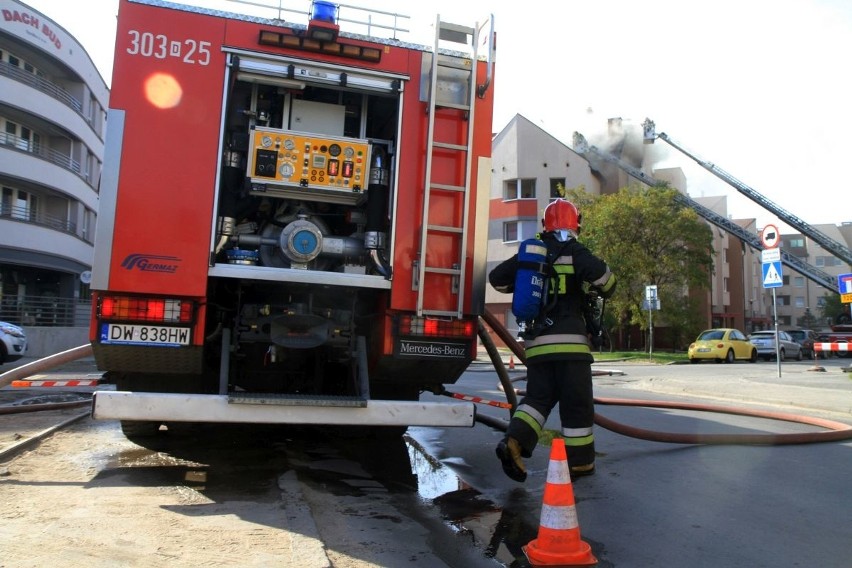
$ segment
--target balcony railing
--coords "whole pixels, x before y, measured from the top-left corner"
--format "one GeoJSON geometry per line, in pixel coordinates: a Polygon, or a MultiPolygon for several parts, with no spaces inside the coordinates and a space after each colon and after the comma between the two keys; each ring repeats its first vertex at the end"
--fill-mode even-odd
{"type": "Polygon", "coordinates": [[[29,296],[22,299],[6,296],[0,302],[0,320],[22,326],[49,327],[79,327],[88,325],[91,306],[90,299],[82,300],[71,298],[64,298],[37,296],[29,296]]]}
{"type": "Polygon", "coordinates": [[[33,73],[29,72],[7,62],[0,61],[0,75],[6,76],[18,81],[29,85],[33,88],[38,90],[56,99],[77,112],[82,117],[88,122],[91,121],[83,114],[82,103],[60,86],[48,80],[33,73]]]}
{"type": "Polygon", "coordinates": [[[68,156],[44,145],[18,136],[6,133],[0,133],[0,144],[9,149],[34,155],[74,173],[94,188],[87,172],[82,172],[80,162],[74,160],[68,156]]]}
{"type": "Polygon", "coordinates": [[[19,221],[47,227],[62,232],[85,239],[77,234],[77,224],[63,218],[33,211],[31,207],[12,206],[0,204],[0,219],[11,219],[19,221]]]}

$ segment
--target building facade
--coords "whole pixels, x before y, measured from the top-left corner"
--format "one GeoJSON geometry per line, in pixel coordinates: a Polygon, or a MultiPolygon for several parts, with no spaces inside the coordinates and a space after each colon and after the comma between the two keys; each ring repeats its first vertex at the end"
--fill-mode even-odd
{"type": "MultiPolygon", "coordinates": [[[[776,303],[779,328],[801,328],[819,330],[828,329],[833,322],[833,316],[822,316],[822,308],[825,304],[825,296],[839,292],[838,288],[827,289],[794,271],[787,271],[785,266],[782,275],[783,285],[776,289],[776,303]]],[[[781,234],[780,248],[833,277],[850,273],[850,266],[805,235],[797,233],[781,234]]],[[[848,228],[852,228],[852,223],[845,223],[840,226],[828,224],[815,225],[812,227],[835,242],[851,248],[848,228]]]]}
{"type": "MultiPolygon", "coordinates": [[[[554,199],[560,196],[560,188],[569,189],[581,188],[594,195],[600,195],[600,178],[585,158],[521,115],[516,115],[494,138],[492,144],[492,175],[489,218],[488,273],[500,262],[515,254],[521,241],[534,236],[541,231],[544,208],[554,199]]],[[[511,312],[512,294],[502,294],[487,285],[486,296],[486,307],[512,333],[517,335],[519,325],[511,312]]]]}
{"type": "MultiPolygon", "coordinates": [[[[520,115],[516,115],[493,140],[492,160],[493,168],[489,227],[488,270],[517,251],[519,242],[539,232],[544,207],[558,195],[557,187],[581,188],[595,195],[610,193],[639,182],[615,165],[598,160],[590,161],[520,115]]],[[[761,254],[736,236],[708,222],[713,232],[714,265],[706,290],[696,294],[706,327],[734,327],[748,333],[773,327],[773,310],[777,313],[779,328],[803,327],[818,330],[827,328],[829,322],[820,320],[818,307],[822,305],[825,296],[837,290],[828,290],[789,268],[784,266],[783,286],[775,289],[776,303],[773,307],[772,290],[763,287],[761,254]]],[[[687,180],[680,168],[653,168],[653,157],[645,153],[639,137],[632,144],[618,120],[609,122],[607,137],[617,139],[619,143],[602,145],[608,152],[652,177],[688,194],[687,180]]],[[[804,235],[782,235],[781,248],[832,275],[849,273],[851,268],[804,235]]],[[[486,307],[514,334],[518,325],[511,313],[511,296],[499,293],[489,287],[486,293],[486,307]]],[[[822,225],[815,227],[832,239],[848,246],[852,237],[852,222],[839,225],[822,225]]],[[[706,208],[729,219],[726,196],[692,198],[706,208]]],[[[755,219],[730,219],[747,233],[759,235],[761,228],[755,219]]]]}
{"type": "Polygon", "coordinates": [[[85,325],[88,317],[88,282],[93,254],[93,239],[98,206],[98,185],[104,153],[104,131],[109,92],[106,84],[85,49],[63,28],[26,4],[15,0],[0,0],[0,140],[0,319],[29,326],[64,326],[85,325]]]}

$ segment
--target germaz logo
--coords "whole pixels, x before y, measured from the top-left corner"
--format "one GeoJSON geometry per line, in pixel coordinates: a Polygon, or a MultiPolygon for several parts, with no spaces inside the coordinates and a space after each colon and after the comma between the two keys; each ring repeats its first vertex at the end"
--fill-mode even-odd
{"type": "Polygon", "coordinates": [[[177,257],[170,256],[139,254],[129,254],[123,261],[121,266],[128,270],[134,270],[155,272],[172,273],[176,272],[181,259],[177,257]]]}

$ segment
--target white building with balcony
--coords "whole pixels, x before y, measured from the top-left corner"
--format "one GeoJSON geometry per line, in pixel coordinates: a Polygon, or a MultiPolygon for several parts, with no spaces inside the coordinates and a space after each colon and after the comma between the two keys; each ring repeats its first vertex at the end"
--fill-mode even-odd
{"type": "Polygon", "coordinates": [[[0,319],[30,326],[64,326],[85,325],[89,298],[87,282],[93,255],[93,240],[98,204],[98,187],[104,151],[104,132],[109,93],[107,86],[85,49],[65,30],[42,13],[17,0],[0,0],[0,192],[0,319]]]}

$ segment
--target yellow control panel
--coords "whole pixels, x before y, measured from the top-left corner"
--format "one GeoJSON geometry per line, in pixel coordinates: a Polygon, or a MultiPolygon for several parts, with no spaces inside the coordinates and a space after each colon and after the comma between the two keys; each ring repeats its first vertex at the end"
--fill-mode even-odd
{"type": "Polygon", "coordinates": [[[367,140],[321,135],[262,127],[256,127],[252,132],[247,174],[252,183],[252,191],[278,197],[297,198],[314,201],[354,204],[362,200],[365,195],[369,176],[370,146],[367,140]]]}

